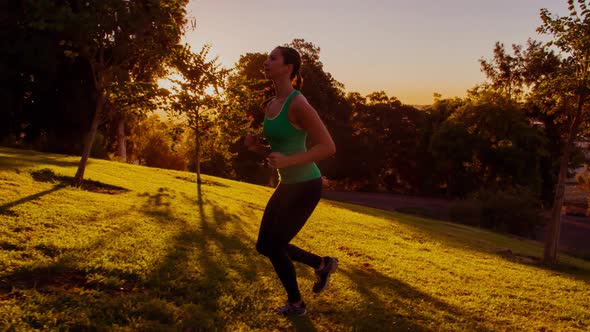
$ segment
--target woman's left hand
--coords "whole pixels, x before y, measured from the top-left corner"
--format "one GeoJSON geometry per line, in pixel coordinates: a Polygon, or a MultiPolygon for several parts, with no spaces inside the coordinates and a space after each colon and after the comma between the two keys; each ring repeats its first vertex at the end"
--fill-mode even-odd
{"type": "Polygon", "coordinates": [[[266,158],[268,162],[268,166],[272,168],[284,168],[289,166],[289,160],[290,162],[289,156],[286,156],[278,152],[273,152],[269,154],[267,158],[266,158]]]}

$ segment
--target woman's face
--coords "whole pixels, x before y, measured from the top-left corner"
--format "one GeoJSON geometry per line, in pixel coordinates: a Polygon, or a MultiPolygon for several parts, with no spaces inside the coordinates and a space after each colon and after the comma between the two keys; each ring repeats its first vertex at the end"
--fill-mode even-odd
{"type": "Polygon", "coordinates": [[[267,79],[276,79],[284,75],[288,77],[290,74],[290,69],[292,65],[285,65],[283,56],[279,48],[275,48],[269,55],[265,61],[263,66],[265,75],[267,79]]]}

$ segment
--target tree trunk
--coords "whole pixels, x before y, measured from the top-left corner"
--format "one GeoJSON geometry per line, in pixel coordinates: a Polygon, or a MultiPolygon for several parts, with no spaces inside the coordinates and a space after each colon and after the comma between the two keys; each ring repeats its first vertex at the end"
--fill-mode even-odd
{"type": "Polygon", "coordinates": [[[117,134],[118,150],[118,156],[124,160],[126,163],[127,159],[126,148],[125,127],[125,118],[121,117],[118,122],[117,134]]]}
{"type": "Polygon", "coordinates": [[[568,139],[567,145],[561,158],[557,184],[555,190],[555,192],[551,214],[551,218],[547,229],[545,241],[544,258],[545,263],[552,264],[557,263],[557,253],[559,242],[561,223],[562,208],[565,194],[565,185],[570,154],[571,146],[568,139]]]}
{"type": "Polygon", "coordinates": [[[551,215],[551,219],[549,223],[545,237],[544,262],[548,264],[553,264],[557,263],[557,254],[558,250],[561,226],[561,220],[562,208],[565,196],[565,185],[570,157],[572,148],[575,141],[582,118],[582,112],[584,101],[584,96],[579,96],[576,114],[572,119],[572,123],[569,129],[563,154],[560,161],[560,167],[558,177],[558,181],[556,186],[551,215]]]}
{"type": "Polygon", "coordinates": [[[198,118],[197,116],[196,124],[196,128],[195,132],[196,136],[196,165],[197,181],[197,185],[200,186],[202,182],[201,182],[200,161],[200,144],[199,131],[198,118]]]}
{"type": "Polygon", "coordinates": [[[98,96],[95,113],[93,117],[91,125],[90,130],[86,136],[83,150],[81,159],[73,182],[73,186],[79,187],[82,183],[86,166],[92,147],[98,128],[102,114],[105,99],[101,92],[98,96]]]}

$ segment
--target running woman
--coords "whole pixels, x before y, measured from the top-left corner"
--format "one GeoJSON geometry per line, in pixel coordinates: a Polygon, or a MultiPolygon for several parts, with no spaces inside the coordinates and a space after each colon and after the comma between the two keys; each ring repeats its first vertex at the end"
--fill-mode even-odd
{"type": "MultiPolygon", "coordinates": [[[[315,162],[328,158],[335,153],[335,145],[328,131],[315,110],[300,92],[302,81],[300,73],[301,57],[295,49],[288,47],[276,47],[269,55],[264,64],[265,77],[273,81],[276,95],[264,106],[265,115],[263,127],[263,133],[270,145],[271,151],[266,158],[269,167],[278,169],[280,182],[267,204],[261,223],[256,248],[259,253],[268,257],[285,289],[288,297],[285,305],[276,309],[277,313],[286,316],[302,316],[307,312],[299,290],[293,261],[300,262],[314,268],[317,279],[313,286],[313,292],[318,293],[326,288],[331,274],[337,269],[338,261],[335,257],[322,257],[293,245],[289,243],[302,228],[314,210],[320,199],[322,191],[321,173],[315,162]],[[308,136],[311,143],[309,151],[306,146],[308,136]]],[[[248,149],[264,155],[267,151],[264,146],[260,145],[255,137],[248,135],[245,140],[245,144],[248,149]]]]}

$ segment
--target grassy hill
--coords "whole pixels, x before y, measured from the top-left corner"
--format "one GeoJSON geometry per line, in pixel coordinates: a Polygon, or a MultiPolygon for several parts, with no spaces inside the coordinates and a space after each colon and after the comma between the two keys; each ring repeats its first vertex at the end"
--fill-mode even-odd
{"type": "Polygon", "coordinates": [[[312,295],[313,272],[303,265],[296,265],[302,293],[308,306],[308,316],[289,320],[277,316],[271,311],[287,298],[269,262],[254,250],[259,221],[272,189],[213,177],[204,177],[205,182],[198,194],[193,174],[90,159],[85,178],[95,181],[80,190],[63,184],[75,174],[78,158],[0,148],[0,330],[23,330],[208,331],[270,331],[293,330],[316,331],[587,331],[590,327],[590,262],[561,255],[561,266],[550,269],[537,262],[543,251],[539,244],[460,225],[323,200],[294,243],[322,255],[338,256],[341,264],[328,289],[320,295],[312,295]]]}

